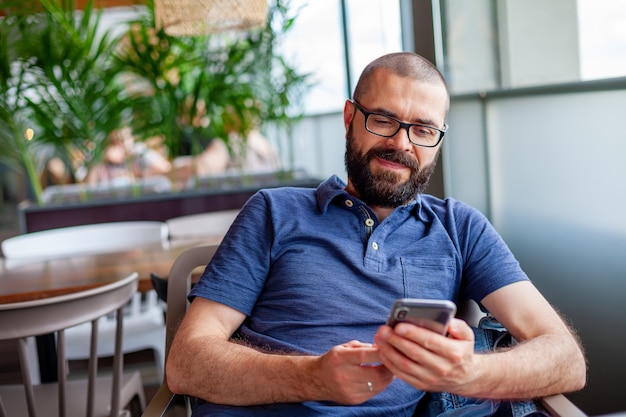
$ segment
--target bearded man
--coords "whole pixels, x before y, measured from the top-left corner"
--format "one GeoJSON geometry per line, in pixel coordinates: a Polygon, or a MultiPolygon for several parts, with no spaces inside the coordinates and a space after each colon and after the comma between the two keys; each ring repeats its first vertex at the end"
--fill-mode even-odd
{"type": "Polygon", "coordinates": [[[193,416],[411,416],[422,411],[430,393],[446,392],[469,398],[487,399],[479,405],[497,410],[504,399],[527,399],[580,389],[585,384],[586,370],[584,356],[574,335],[527,277],[500,236],[480,212],[454,199],[442,200],[423,193],[437,160],[445,133],[450,98],[443,76],[429,61],[413,53],[395,53],[379,57],[364,69],[351,99],[344,106],[347,184],[334,175],[315,189],[286,188],[259,191],[246,203],[190,296],[191,306],[177,333],[166,366],[169,389],[198,398],[193,416]],[[452,319],[445,336],[405,322],[392,328],[383,324],[395,299],[409,297],[455,301],[475,300],[496,317],[519,342],[514,346],[487,354],[474,352],[474,331],[461,319],[452,319]]]}

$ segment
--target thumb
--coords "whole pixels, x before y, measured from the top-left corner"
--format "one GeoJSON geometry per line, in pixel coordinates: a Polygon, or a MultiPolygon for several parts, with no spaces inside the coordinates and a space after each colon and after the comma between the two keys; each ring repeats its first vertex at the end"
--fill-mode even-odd
{"type": "Polygon", "coordinates": [[[468,324],[464,320],[453,318],[448,327],[448,332],[450,337],[459,340],[474,341],[474,334],[472,330],[468,324]]]}

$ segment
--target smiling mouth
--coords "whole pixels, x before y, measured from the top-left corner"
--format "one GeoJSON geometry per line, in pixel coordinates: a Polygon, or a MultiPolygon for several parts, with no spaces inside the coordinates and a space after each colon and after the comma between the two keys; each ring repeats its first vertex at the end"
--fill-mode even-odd
{"type": "Polygon", "coordinates": [[[375,158],[379,165],[383,166],[384,167],[392,169],[401,170],[409,168],[411,168],[402,163],[392,161],[385,159],[381,157],[377,157],[375,158]]]}

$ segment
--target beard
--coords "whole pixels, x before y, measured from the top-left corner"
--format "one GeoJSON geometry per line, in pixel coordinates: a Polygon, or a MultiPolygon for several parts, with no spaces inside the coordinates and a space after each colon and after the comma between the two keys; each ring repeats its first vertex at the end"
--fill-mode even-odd
{"type": "Polygon", "coordinates": [[[435,168],[440,152],[438,151],[433,163],[420,167],[416,157],[411,157],[407,153],[381,148],[371,148],[366,154],[361,154],[356,147],[356,140],[353,135],[352,123],[350,125],[346,137],[345,167],[349,178],[355,189],[359,194],[360,199],[370,206],[389,208],[395,208],[406,204],[415,199],[418,194],[424,191],[435,168]],[[372,172],[370,163],[373,158],[380,158],[394,163],[398,163],[406,166],[412,171],[406,182],[401,180],[398,173],[387,171],[376,173],[372,172]]]}

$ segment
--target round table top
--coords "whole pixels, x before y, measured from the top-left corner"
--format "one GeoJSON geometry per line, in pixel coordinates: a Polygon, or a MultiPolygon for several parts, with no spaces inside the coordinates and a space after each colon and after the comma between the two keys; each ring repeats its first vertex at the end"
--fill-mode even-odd
{"type": "Polygon", "coordinates": [[[166,278],[173,262],[182,252],[194,246],[219,243],[222,237],[208,237],[203,239],[171,241],[161,245],[146,246],[117,252],[82,254],[68,257],[45,260],[36,259],[20,260],[0,258],[0,304],[5,304],[51,297],[92,288],[125,278],[133,272],[139,273],[139,291],[151,290],[150,272],[166,278]]]}

